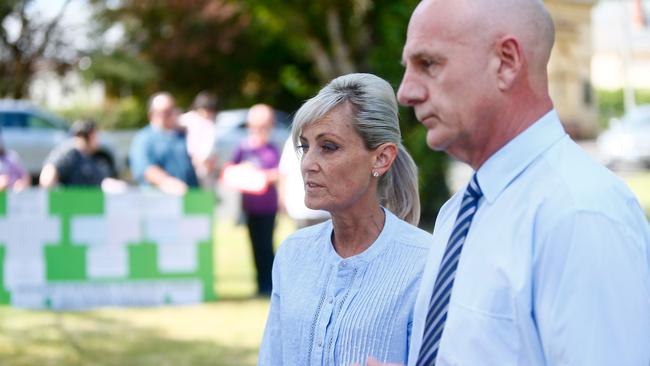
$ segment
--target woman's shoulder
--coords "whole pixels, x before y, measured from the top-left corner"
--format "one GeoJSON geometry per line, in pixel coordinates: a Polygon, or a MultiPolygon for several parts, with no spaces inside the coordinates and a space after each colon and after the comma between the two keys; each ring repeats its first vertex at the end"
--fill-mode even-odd
{"type": "Polygon", "coordinates": [[[394,220],[390,220],[387,224],[392,226],[391,229],[394,234],[393,236],[396,241],[400,244],[408,246],[420,248],[428,250],[433,240],[432,234],[417,227],[393,215],[394,220]]]}
{"type": "Polygon", "coordinates": [[[288,236],[281,244],[277,253],[277,257],[281,258],[285,257],[304,256],[310,253],[320,253],[325,247],[331,231],[331,222],[329,219],[328,221],[304,228],[298,230],[288,236]]]}

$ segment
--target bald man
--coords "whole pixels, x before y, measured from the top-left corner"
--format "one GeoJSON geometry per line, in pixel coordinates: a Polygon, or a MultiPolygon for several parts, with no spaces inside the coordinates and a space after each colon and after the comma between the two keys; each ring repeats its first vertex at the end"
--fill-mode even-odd
{"type": "Polygon", "coordinates": [[[154,186],[167,193],[178,195],[184,194],[190,187],[198,187],[198,180],[187,151],[185,133],[178,125],[178,111],[173,96],[166,92],[160,92],[155,94],[150,98],[148,111],[149,125],[140,130],[136,135],[132,143],[129,158],[132,174],[135,180],[142,185],[154,186]]]}
{"type": "MultiPolygon", "coordinates": [[[[475,172],[467,187],[453,196],[442,208],[436,222],[433,242],[415,308],[408,365],[524,366],[545,365],[650,365],[650,228],[634,195],[618,178],[587,156],[566,134],[549,97],[546,69],[554,38],[554,25],[541,0],[425,0],[418,5],[410,21],[402,59],[406,69],[397,95],[401,104],[413,107],[419,121],[427,128],[426,143],[470,165],[475,172]]],[[[373,359],[367,365],[379,365],[373,359]]]]}

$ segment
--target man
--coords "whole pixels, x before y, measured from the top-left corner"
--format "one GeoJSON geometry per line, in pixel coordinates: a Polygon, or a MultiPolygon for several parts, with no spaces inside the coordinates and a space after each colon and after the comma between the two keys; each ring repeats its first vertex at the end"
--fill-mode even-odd
{"type": "Polygon", "coordinates": [[[441,150],[469,164],[476,172],[467,188],[452,197],[442,208],[434,229],[434,240],[416,303],[408,365],[650,365],[650,229],[636,198],[618,178],[589,158],[565,133],[549,96],[546,69],[554,38],[554,25],[541,0],[426,0],[419,4],[410,20],[403,57],[406,70],[397,96],[401,104],[414,107],[416,116],[427,129],[426,141],[433,150],[441,150]]]}
{"type": "Polygon", "coordinates": [[[189,187],[196,187],[198,183],[197,178],[187,151],[185,134],[179,127],[177,122],[178,113],[174,99],[168,92],[161,92],[152,96],[149,103],[148,113],[150,124],[139,131],[134,138],[130,153],[130,161],[133,177],[139,184],[155,186],[167,193],[181,195],[185,193],[189,187]]]}
{"type": "Polygon", "coordinates": [[[68,186],[100,186],[104,181],[112,180],[109,176],[113,173],[109,167],[104,166],[92,156],[98,149],[98,136],[97,125],[93,120],[82,119],[74,122],[70,131],[73,137],[56,148],[47,157],[39,178],[40,187],[51,188],[57,185],[68,186]]]}

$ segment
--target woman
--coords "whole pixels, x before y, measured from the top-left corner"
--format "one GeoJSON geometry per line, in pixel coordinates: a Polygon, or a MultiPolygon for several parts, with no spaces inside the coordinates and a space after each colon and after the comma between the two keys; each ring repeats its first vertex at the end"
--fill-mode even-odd
{"type": "Polygon", "coordinates": [[[259,365],[348,365],[352,363],[364,363],[370,354],[384,362],[406,363],[413,306],[431,235],[413,226],[419,221],[419,202],[416,169],[413,161],[401,143],[396,101],[393,90],[387,82],[371,74],[350,74],[335,79],[301,107],[294,118],[292,136],[301,156],[301,167],[305,185],[305,202],[308,208],[327,210],[332,218],[326,222],[300,230],[287,238],[280,248],[273,267],[273,286],[270,311],[258,361],[259,365]]]}

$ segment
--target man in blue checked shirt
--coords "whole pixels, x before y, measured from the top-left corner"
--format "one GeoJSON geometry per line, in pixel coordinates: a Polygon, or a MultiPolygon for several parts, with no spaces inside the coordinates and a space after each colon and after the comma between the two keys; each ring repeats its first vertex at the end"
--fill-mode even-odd
{"type": "MultiPolygon", "coordinates": [[[[541,365],[601,366],[620,365],[650,366],[650,228],[635,197],[620,179],[588,157],[565,133],[548,93],[547,65],[554,40],[554,25],[541,0],[423,0],[412,15],[403,52],[405,73],[397,96],[401,104],[413,107],[420,122],[427,128],[427,144],[434,150],[442,150],[471,166],[475,171],[472,182],[443,206],[434,228],[434,239],[416,303],[408,365],[530,366],[541,365]]],[[[380,364],[371,359],[367,365],[380,364]]]]}

